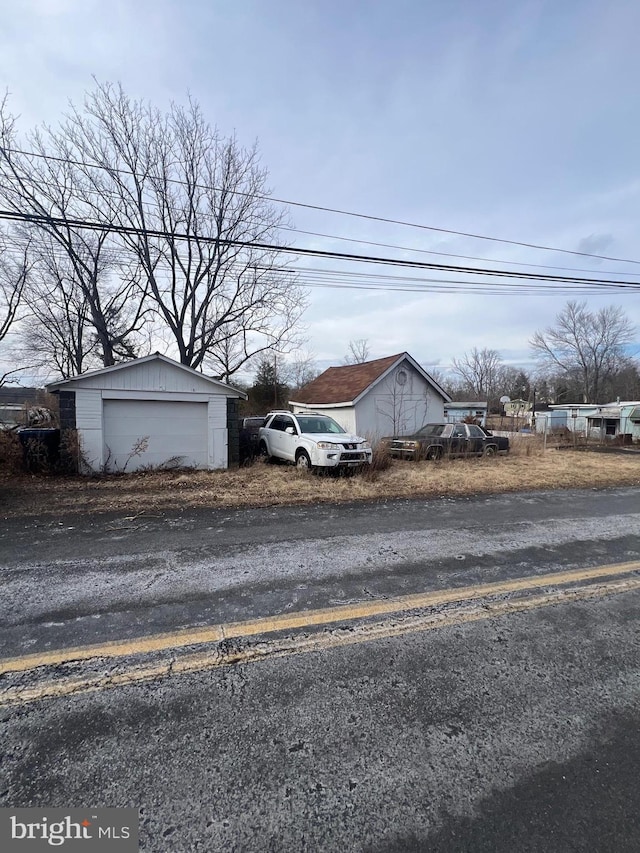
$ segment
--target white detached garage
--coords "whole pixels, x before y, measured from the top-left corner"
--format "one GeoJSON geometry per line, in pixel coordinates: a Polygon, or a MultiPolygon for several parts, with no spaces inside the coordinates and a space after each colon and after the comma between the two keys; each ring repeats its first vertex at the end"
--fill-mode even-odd
{"type": "Polygon", "coordinates": [[[48,390],[59,394],[61,429],[74,428],[78,430],[84,467],[90,471],[132,471],[140,468],[173,465],[205,469],[226,468],[234,458],[234,432],[237,438],[237,399],[247,397],[244,393],[157,353],[150,356],[88,373],[49,385],[48,390]]]}

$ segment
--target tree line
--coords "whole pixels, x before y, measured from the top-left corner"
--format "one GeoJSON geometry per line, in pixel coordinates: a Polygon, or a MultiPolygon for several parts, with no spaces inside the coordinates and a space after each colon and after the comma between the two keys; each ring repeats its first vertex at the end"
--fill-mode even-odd
{"type": "Polygon", "coordinates": [[[532,401],[534,388],[537,401],[542,404],[581,403],[602,403],[617,399],[640,400],[640,364],[629,352],[635,333],[634,326],[621,308],[612,305],[591,312],[585,302],[569,301],[558,314],[553,325],[534,333],[529,343],[536,368],[531,373],[505,364],[498,350],[487,348],[474,348],[454,361],[452,375],[439,377],[454,400],[487,400],[491,411],[500,412],[500,396],[532,401]]]}
{"type": "MultiPolygon", "coordinates": [[[[640,400],[640,362],[628,353],[636,330],[621,308],[612,305],[591,312],[585,302],[569,301],[556,317],[554,324],[543,330],[536,331],[529,342],[535,367],[532,371],[506,364],[497,349],[474,347],[454,361],[451,372],[430,371],[433,377],[455,401],[487,401],[490,413],[502,412],[501,396],[532,403],[534,394],[538,405],[570,403],[604,403],[617,399],[640,400]]],[[[296,358],[261,357],[257,365],[253,382],[245,387],[249,395],[247,410],[259,414],[271,409],[284,407],[302,386],[317,376],[319,372],[312,354],[296,358]]],[[[372,358],[368,338],[349,341],[347,352],[341,361],[343,365],[363,363],[372,358]]]]}

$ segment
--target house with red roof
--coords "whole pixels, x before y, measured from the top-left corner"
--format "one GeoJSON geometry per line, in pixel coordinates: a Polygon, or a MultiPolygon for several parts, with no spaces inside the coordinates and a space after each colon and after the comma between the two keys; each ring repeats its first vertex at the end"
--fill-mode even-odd
{"type": "Polygon", "coordinates": [[[294,413],[319,412],[332,416],[346,431],[376,440],[384,436],[410,434],[427,422],[444,422],[444,405],[452,400],[444,390],[407,352],[397,354],[362,363],[329,368],[295,394],[296,399],[289,402],[294,413]]]}

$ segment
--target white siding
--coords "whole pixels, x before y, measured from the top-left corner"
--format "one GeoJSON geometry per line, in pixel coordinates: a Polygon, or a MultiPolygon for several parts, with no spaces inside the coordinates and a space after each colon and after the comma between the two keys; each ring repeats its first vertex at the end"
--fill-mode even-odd
{"type": "Polygon", "coordinates": [[[81,466],[82,472],[99,471],[106,466],[110,470],[134,470],[141,467],[161,465],[174,458],[182,464],[202,468],[227,468],[228,461],[227,399],[245,396],[226,384],[206,377],[164,357],[156,355],[113,368],[108,368],[50,386],[76,392],[76,424],[82,449],[81,466]],[[143,438],[144,449],[132,456],[132,452],[143,438]]]}
{"type": "Polygon", "coordinates": [[[432,387],[412,366],[405,362],[373,387],[356,405],[356,425],[358,434],[365,435],[374,442],[383,437],[395,434],[410,434],[427,422],[441,422],[444,417],[444,400],[432,387]],[[404,385],[399,384],[396,378],[399,370],[406,372],[406,381],[404,385]]]}
{"type": "Polygon", "coordinates": [[[97,471],[101,469],[103,462],[102,421],[102,406],[101,391],[81,389],[76,392],[76,425],[80,438],[81,452],[80,467],[81,473],[86,473],[86,469],[97,471]]]}
{"type": "Polygon", "coordinates": [[[444,399],[406,359],[388,375],[372,386],[354,406],[301,404],[292,406],[294,412],[314,410],[330,415],[348,431],[367,438],[374,443],[383,437],[395,434],[409,434],[428,422],[444,422],[444,399]],[[396,377],[399,371],[404,371],[406,378],[404,386],[397,382],[396,377]]]}
{"type": "Polygon", "coordinates": [[[209,399],[208,408],[208,440],[209,468],[226,468],[228,463],[228,433],[226,423],[226,397],[217,397],[209,399]]]}
{"type": "Polygon", "coordinates": [[[356,415],[354,407],[344,407],[327,410],[319,410],[331,417],[344,428],[346,432],[353,434],[357,432],[356,427],[356,415]]]}
{"type": "Polygon", "coordinates": [[[152,360],[137,364],[133,362],[120,369],[92,376],[78,377],[77,382],[82,384],[82,388],[91,388],[105,390],[112,390],[156,392],[199,392],[211,395],[212,389],[212,383],[205,377],[160,360],[152,360]]]}
{"type": "Polygon", "coordinates": [[[177,464],[207,469],[209,460],[207,404],[197,402],[116,400],[108,399],[103,401],[104,423],[104,459],[109,471],[131,471],[148,466],[159,466],[175,459],[177,464]],[[143,448],[141,452],[132,455],[136,448],[143,448]]]}
{"type": "Polygon", "coordinates": [[[318,406],[298,404],[292,404],[292,412],[295,414],[302,414],[311,411],[320,413],[332,418],[348,432],[351,433],[356,433],[356,419],[355,408],[350,406],[332,406],[327,404],[318,406]]]}

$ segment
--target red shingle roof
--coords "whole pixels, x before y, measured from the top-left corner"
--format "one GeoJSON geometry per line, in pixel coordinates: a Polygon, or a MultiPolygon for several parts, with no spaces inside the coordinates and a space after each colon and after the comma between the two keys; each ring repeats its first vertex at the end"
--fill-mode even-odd
{"type": "Polygon", "coordinates": [[[295,394],[295,402],[318,405],[353,401],[377,379],[406,353],[400,353],[394,355],[359,364],[329,368],[295,394]]]}

